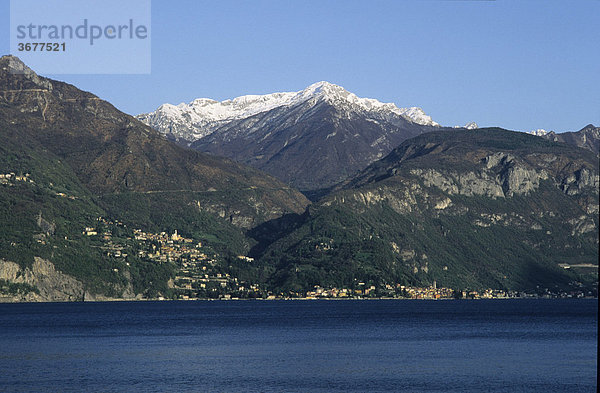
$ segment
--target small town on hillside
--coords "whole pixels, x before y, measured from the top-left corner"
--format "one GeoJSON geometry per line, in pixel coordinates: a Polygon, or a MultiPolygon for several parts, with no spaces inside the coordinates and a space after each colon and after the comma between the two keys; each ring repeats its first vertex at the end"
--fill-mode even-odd
{"type": "MultiPolygon", "coordinates": [[[[154,233],[138,229],[128,230],[126,225],[119,221],[113,221],[100,217],[96,227],[86,227],[83,231],[83,235],[100,238],[103,243],[104,256],[128,261],[131,252],[135,252],[135,256],[141,259],[160,264],[169,263],[174,264],[176,268],[176,275],[169,283],[178,298],[184,300],[202,298],[231,298],[233,293],[239,297],[262,297],[265,291],[257,284],[246,283],[224,271],[218,254],[201,242],[180,235],[176,229],[172,234],[164,232],[154,233]],[[116,229],[122,232],[118,237],[113,235],[116,229]]],[[[252,258],[241,255],[237,259],[246,262],[252,262],[252,258]]],[[[128,267],[130,262],[125,262],[128,267]]]]}
{"type": "MultiPolygon", "coordinates": [[[[440,299],[502,299],[528,297],[563,298],[584,297],[592,295],[575,286],[572,291],[556,293],[546,289],[541,289],[535,293],[489,289],[483,291],[467,290],[458,291],[450,288],[438,287],[435,281],[428,287],[415,287],[398,284],[386,284],[380,288],[360,281],[355,288],[324,288],[318,285],[305,293],[276,294],[257,283],[246,282],[235,277],[223,270],[222,258],[209,247],[205,246],[199,241],[180,235],[177,230],[170,234],[166,232],[154,233],[138,229],[129,230],[122,222],[108,220],[99,216],[97,227],[85,227],[82,235],[99,238],[103,244],[102,248],[106,256],[127,261],[130,252],[135,251],[138,258],[162,264],[171,263],[176,266],[176,274],[170,285],[175,294],[174,299],[186,300],[209,299],[229,300],[254,298],[259,299],[284,299],[291,298],[314,299],[357,299],[380,298],[425,299],[433,300],[440,299]],[[112,236],[115,229],[125,232],[118,237],[112,236]]],[[[253,263],[255,259],[244,255],[237,255],[238,262],[253,263]]]]}

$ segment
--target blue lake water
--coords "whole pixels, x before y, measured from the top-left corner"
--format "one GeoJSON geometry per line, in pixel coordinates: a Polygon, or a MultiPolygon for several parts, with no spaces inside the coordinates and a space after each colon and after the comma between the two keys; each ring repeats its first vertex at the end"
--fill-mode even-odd
{"type": "Polygon", "coordinates": [[[237,301],[0,304],[0,392],[596,392],[598,301],[594,300],[560,300],[419,301],[405,300],[337,301],[237,301]]]}

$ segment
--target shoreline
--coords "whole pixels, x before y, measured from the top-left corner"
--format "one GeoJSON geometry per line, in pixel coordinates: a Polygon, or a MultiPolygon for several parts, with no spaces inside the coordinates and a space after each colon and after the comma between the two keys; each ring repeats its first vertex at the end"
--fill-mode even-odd
{"type": "Polygon", "coordinates": [[[514,297],[492,298],[465,298],[461,299],[449,298],[439,298],[441,299],[425,298],[420,299],[408,298],[378,297],[370,298],[328,298],[324,297],[320,298],[275,298],[269,299],[265,298],[245,299],[241,298],[229,299],[212,299],[208,298],[188,299],[123,299],[119,298],[95,300],[71,301],[67,300],[63,301],[58,300],[48,301],[15,301],[0,297],[0,304],[29,304],[52,303],[102,303],[125,302],[133,303],[154,302],[209,302],[222,301],[226,302],[249,301],[350,301],[378,301],[382,300],[407,301],[493,301],[516,300],[598,300],[598,297],[532,297],[514,297]]]}

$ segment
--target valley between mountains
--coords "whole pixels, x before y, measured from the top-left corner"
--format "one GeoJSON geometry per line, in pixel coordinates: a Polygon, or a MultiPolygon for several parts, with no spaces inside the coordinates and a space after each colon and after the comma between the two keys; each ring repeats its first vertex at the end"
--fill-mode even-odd
{"type": "Polygon", "coordinates": [[[405,108],[357,96],[331,83],[319,82],[297,92],[241,97],[221,102],[203,98],[187,104],[160,106],[156,111],[132,117],[99,98],[72,85],[40,76],[12,55],[0,60],[0,301],[79,301],[83,300],[310,297],[416,297],[597,296],[599,207],[598,128],[591,124],[574,133],[533,135],[497,128],[443,127],[419,108],[405,108]]]}

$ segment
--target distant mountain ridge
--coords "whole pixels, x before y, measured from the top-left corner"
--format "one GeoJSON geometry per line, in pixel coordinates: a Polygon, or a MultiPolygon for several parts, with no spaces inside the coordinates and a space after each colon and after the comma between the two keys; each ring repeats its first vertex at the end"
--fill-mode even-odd
{"type": "Polygon", "coordinates": [[[189,104],[163,105],[155,112],[138,116],[139,119],[171,138],[201,151],[227,157],[262,170],[303,191],[309,192],[330,187],[363,169],[369,164],[382,157],[407,138],[443,128],[420,108],[400,108],[390,103],[382,103],[374,99],[360,98],[339,86],[326,82],[318,82],[299,92],[277,93],[259,96],[244,96],[221,102],[204,99],[198,99],[189,104]]]}
{"type": "Polygon", "coordinates": [[[388,112],[401,116],[417,124],[433,126],[440,126],[419,107],[398,108],[394,103],[383,103],[377,100],[368,98],[360,98],[339,86],[325,81],[321,81],[313,84],[303,90],[296,92],[283,92],[261,95],[246,95],[219,102],[208,98],[198,98],[187,104],[183,103],[178,105],[166,104],[161,105],[156,111],[135,116],[140,120],[161,132],[176,139],[181,139],[192,142],[209,135],[227,122],[247,118],[280,107],[292,107],[310,100],[323,100],[333,103],[345,101],[367,111],[383,113],[388,112]]]}

